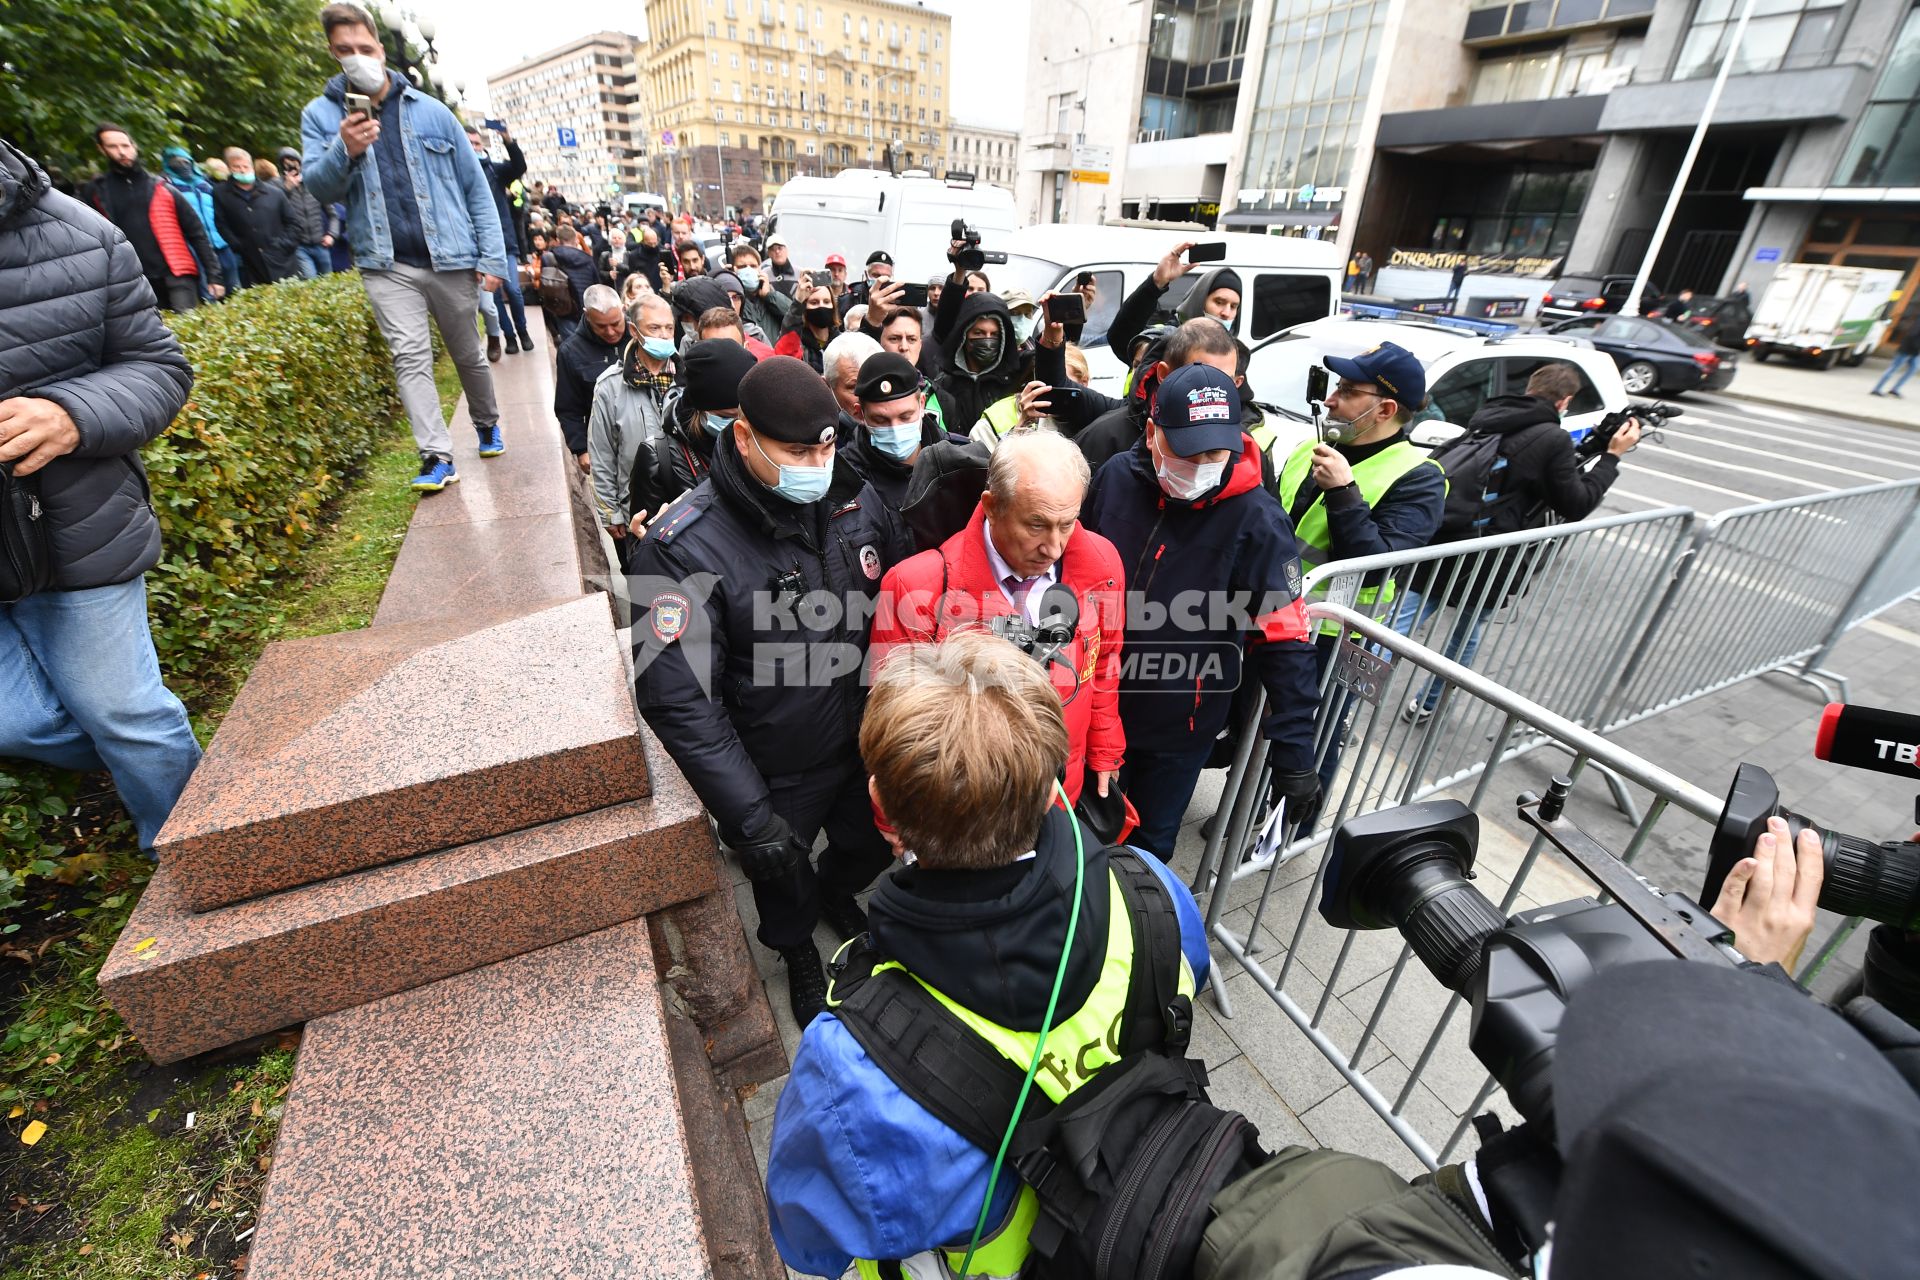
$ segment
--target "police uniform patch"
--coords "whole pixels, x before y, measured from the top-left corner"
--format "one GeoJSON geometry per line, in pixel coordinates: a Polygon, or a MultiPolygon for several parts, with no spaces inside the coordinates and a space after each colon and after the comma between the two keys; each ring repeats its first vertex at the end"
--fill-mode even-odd
{"type": "Polygon", "coordinates": [[[1296,558],[1288,561],[1285,567],[1285,575],[1290,594],[1297,599],[1301,596],[1303,577],[1300,561],[1296,558]]]}
{"type": "Polygon", "coordinates": [[[861,569],[868,580],[877,580],[881,575],[881,561],[876,546],[869,544],[860,549],[859,558],[861,569]]]}
{"type": "Polygon", "coordinates": [[[655,596],[650,609],[650,623],[653,632],[662,643],[671,643],[678,639],[688,625],[691,606],[686,596],[672,592],[663,592],[655,596]]]}

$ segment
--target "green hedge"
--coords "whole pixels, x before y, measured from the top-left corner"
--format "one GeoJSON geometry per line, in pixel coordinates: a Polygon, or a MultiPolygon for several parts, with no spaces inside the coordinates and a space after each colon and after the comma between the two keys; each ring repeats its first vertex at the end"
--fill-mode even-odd
{"type": "Polygon", "coordinates": [[[265,586],[293,567],[298,551],[316,535],[316,517],[394,428],[400,410],[390,359],[357,272],[244,291],[228,302],[168,318],[196,375],[192,396],[168,430],[143,450],[163,539],[162,560],[147,578],[153,634],[160,661],[171,682],[188,685],[256,637],[277,608],[265,586]]]}

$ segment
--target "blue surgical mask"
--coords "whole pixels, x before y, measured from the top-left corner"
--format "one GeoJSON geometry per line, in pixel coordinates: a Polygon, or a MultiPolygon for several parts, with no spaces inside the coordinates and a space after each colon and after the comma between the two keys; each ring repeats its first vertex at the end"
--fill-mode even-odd
{"type": "Polygon", "coordinates": [[[702,412],[702,422],[706,430],[713,435],[717,436],[729,428],[734,420],[723,415],[707,412],[702,412]]]}
{"type": "Polygon", "coordinates": [[[797,505],[808,505],[826,496],[831,480],[833,466],[795,466],[776,463],[767,455],[756,434],[754,438],[755,447],[766,461],[778,469],[779,480],[771,489],[776,495],[797,505]]]}
{"type": "Polygon", "coordinates": [[[922,425],[918,422],[887,426],[868,426],[868,432],[875,446],[889,456],[904,461],[919,448],[922,440],[922,425]]]}
{"type": "Polygon", "coordinates": [[[670,338],[648,336],[642,340],[642,349],[648,357],[658,360],[664,360],[672,357],[676,350],[674,343],[670,338]]]}
{"type": "Polygon", "coordinates": [[[736,273],[745,289],[750,293],[756,293],[760,286],[761,280],[757,270],[750,267],[737,268],[736,273]]]}

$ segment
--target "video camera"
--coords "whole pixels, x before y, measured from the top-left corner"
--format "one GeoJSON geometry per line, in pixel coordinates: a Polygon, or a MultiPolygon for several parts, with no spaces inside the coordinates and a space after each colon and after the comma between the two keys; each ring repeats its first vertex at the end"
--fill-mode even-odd
{"type": "MultiPolygon", "coordinates": [[[[1479,819],[1459,800],[1431,801],[1384,810],[1344,822],[1334,833],[1319,911],[1336,928],[1398,928],[1434,978],[1473,1003],[1470,1048],[1504,1088],[1517,1111],[1529,1121],[1546,1121],[1552,1113],[1550,1068],[1560,1019],[1573,992],[1603,968],[1668,957],[1719,965],[1744,964],[1732,933],[1695,900],[1653,887],[1563,816],[1572,780],[1554,777],[1545,797],[1522,793],[1518,814],[1597,884],[1613,900],[1580,899],[1521,912],[1508,918],[1471,883],[1479,819]]],[[[1826,869],[1818,905],[1832,912],[1869,918],[1902,932],[1920,931],[1920,841],[1873,841],[1823,829],[1780,805],[1777,786],[1764,768],[1741,764],[1710,841],[1710,867],[1701,898],[1713,902],[1728,871],[1751,851],[1769,816],[1785,817],[1796,837],[1803,828],[1819,832],[1826,869]]],[[[1822,759],[1915,777],[1915,744],[1920,742],[1920,717],[1833,704],[1824,717],[1816,753],[1822,759]]],[[[1880,985],[1912,992],[1918,972],[1909,947],[1882,948],[1880,985]]],[[[1877,998],[1876,975],[1870,962],[1865,990],[1877,998]]]]}
{"type": "Polygon", "coordinates": [[[1607,415],[1575,446],[1576,462],[1580,463],[1603,456],[1613,439],[1629,420],[1638,419],[1644,432],[1650,435],[1658,430],[1664,422],[1683,413],[1681,407],[1658,403],[1643,403],[1630,405],[1607,415]]]}
{"type": "Polygon", "coordinates": [[[980,249],[981,233],[962,218],[957,218],[952,221],[950,229],[951,239],[962,243],[962,248],[949,251],[948,258],[962,272],[981,270],[987,263],[1002,264],[1007,262],[1007,254],[1002,251],[984,251],[980,249]]]}
{"type": "Polygon", "coordinates": [[[1011,642],[1042,665],[1057,664],[1067,669],[1074,679],[1073,691],[1062,698],[1063,703],[1070,702],[1079,690],[1078,673],[1062,653],[1073,640],[1080,617],[1079,601],[1072,588],[1059,581],[1048,585],[1042,593],[1036,622],[1028,623],[1024,610],[988,619],[989,629],[995,634],[1011,642]]]}

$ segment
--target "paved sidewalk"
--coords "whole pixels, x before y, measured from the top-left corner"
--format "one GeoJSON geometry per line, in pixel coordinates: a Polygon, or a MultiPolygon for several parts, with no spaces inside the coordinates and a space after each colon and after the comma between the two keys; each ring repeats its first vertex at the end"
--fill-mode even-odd
{"type": "Polygon", "coordinates": [[[1749,353],[1742,355],[1734,379],[1720,395],[1804,410],[1814,410],[1910,429],[1920,429],[1920,375],[1909,381],[1901,398],[1871,396],[1871,390],[1888,367],[1889,359],[1875,356],[1856,369],[1842,364],[1826,371],[1777,355],[1762,363],[1749,353]]]}

